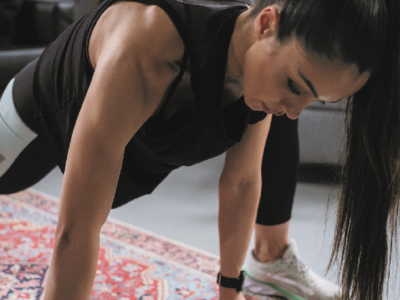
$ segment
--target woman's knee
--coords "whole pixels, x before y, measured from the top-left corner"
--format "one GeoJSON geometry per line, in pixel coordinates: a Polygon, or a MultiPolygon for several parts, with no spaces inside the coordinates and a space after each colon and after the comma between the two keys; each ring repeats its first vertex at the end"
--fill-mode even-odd
{"type": "Polygon", "coordinates": [[[0,194],[9,194],[19,192],[32,186],[45,177],[50,171],[54,169],[57,165],[49,149],[45,140],[39,136],[38,136],[20,153],[6,171],[0,177],[0,194]]]}
{"type": "Polygon", "coordinates": [[[33,67],[29,67],[26,71],[22,71],[16,78],[11,80],[4,91],[0,99],[0,194],[8,194],[18,192],[31,186],[39,181],[53,169],[56,165],[48,146],[45,140],[38,135],[38,131],[31,128],[26,120],[33,118],[33,104],[31,90],[24,85],[29,86],[30,79],[23,75],[26,73],[32,73],[33,67]]]}
{"type": "Polygon", "coordinates": [[[22,189],[16,186],[12,186],[14,185],[9,183],[11,182],[2,182],[0,177],[0,195],[6,195],[16,193],[21,191],[25,189],[26,188],[22,188],[22,189]]]}

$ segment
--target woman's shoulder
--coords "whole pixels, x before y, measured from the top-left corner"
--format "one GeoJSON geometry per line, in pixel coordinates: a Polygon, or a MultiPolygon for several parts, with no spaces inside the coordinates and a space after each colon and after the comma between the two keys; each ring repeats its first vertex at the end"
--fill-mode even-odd
{"type": "Polygon", "coordinates": [[[144,53],[149,57],[162,61],[178,61],[183,55],[184,49],[184,45],[178,31],[170,18],[164,10],[158,6],[154,5],[148,5],[136,2],[127,1],[123,1],[112,4],[100,17],[93,30],[89,43],[89,52],[91,59],[96,60],[101,51],[106,48],[110,48],[117,54],[125,52],[128,56],[131,52],[137,54],[144,53]]]}

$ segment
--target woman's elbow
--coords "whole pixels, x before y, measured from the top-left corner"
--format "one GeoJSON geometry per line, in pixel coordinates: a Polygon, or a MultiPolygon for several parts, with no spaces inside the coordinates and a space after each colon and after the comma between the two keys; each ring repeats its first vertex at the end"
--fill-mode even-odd
{"type": "Polygon", "coordinates": [[[248,176],[244,176],[240,174],[229,174],[226,172],[222,172],[219,182],[219,190],[228,190],[232,193],[236,194],[240,194],[249,189],[254,190],[261,190],[262,182],[261,174],[259,175],[248,176]]]}

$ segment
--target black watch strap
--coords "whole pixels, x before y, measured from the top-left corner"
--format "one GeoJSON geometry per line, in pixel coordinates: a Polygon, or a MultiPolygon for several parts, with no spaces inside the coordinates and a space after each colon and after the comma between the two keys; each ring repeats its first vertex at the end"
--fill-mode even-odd
{"type": "Polygon", "coordinates": [[[244,271],[241,271],[239,277],[237,278],[231,278],[223,276],[221,273],[218,273],[217,277],[217,281],[216,281],[220,286],[228,288],[235,288],[238,292],[242,291],[242,289],[244,281],[244,271]]]}

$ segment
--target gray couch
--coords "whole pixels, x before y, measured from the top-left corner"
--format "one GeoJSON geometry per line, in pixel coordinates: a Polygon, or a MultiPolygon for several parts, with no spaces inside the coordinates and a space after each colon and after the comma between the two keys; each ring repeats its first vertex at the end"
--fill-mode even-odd
{"type": "Polygon", "coordinates": [[[74,21],[74,4],[73,0],[1,0],[0,5],[0,17],[2,20],[0,28],[0,93],[4,89],[8,82],[12,78],[28,63],[39,56],[43,51],[45,46],[51,42],[68,26],[74,21]]]}
{"type": "Polygon", "coordinates": [[[344,110],[346,104],[345,100],[340,102],[332,104],[327,103],[323,104],[319,102],[313,103],[303,110],[299,118],[299,132],[300,154],[300,163],[305,164],[316,164],[333,165],[338,164],[341,151],[343,147],[345,139],[345,125],[344,127],[345,115],[344,110]]]}

